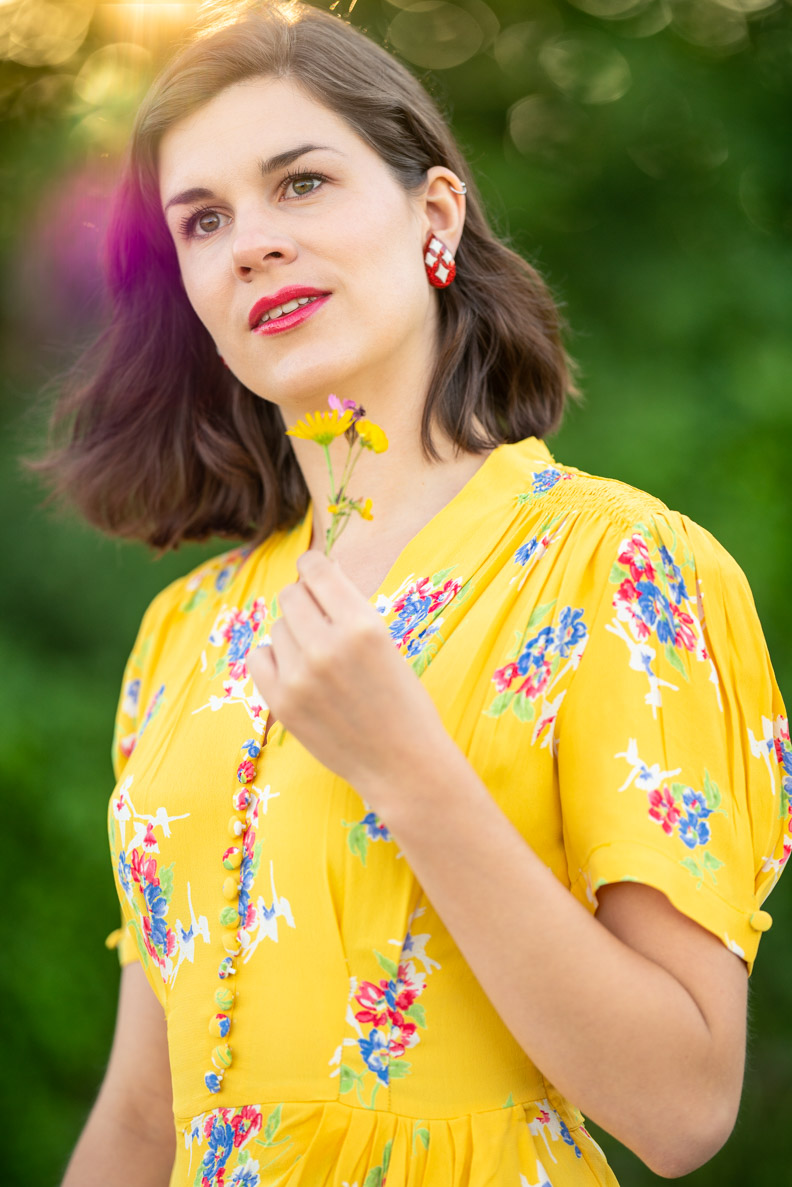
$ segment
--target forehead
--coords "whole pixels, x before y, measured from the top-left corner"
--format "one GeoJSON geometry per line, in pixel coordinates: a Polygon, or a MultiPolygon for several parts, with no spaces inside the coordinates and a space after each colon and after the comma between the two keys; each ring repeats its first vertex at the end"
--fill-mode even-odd
{"type": "Polygon", "coordinates": [[[227,175],[228,170],[236,170],[297,146],[308,143],[335,148],[347,155],[377,157],[343,119],[306,93],[296,82],[290,79],[255,78],[228,87],[191,114],[169,128],[160,141],[158,157],[160,192],[163,197],[186,184],[198,184],[227,175]]]}

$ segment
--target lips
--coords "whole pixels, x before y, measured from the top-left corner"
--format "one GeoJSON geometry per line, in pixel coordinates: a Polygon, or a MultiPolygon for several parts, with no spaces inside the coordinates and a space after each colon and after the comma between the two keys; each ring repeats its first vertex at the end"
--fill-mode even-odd
{"type": "Polygon", "coordinates": [[[288,286],[269,296],[262,298],[254,304],[249,313],[249,326],[251,330],[255,328],[264,314],[279,306],[302,298],[321,297],[329,295],[327,291],[305,286],[288,286]]]}

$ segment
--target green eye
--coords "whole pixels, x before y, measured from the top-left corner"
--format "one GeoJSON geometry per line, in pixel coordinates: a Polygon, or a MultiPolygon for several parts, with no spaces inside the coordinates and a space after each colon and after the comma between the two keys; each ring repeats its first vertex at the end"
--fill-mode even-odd
{"type": "Polygon", "coordinates": [[[294,190],[298,195],[303,195],[310,192],[314,188],[313,179],[304,179],[298,180],[293,183],[294,190]]]}

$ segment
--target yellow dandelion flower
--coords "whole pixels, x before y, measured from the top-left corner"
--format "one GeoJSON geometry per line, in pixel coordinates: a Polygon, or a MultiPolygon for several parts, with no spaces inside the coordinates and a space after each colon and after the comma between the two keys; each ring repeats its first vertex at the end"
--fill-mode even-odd
{"type": "Polygon", "coordinates": [[[313,441],[323,446],[327,446],[335,439],[345,433],[352,423],[352,410],[347,410],[342,413],[335,410],[316,413],[308,413],[292,427],[286,430],[286,434],[299,438],[313,441]]]}
{"type": "Polygon", "coordinates": [[[335,503],[329,503],[327,509],[329,513],[334,515],[338,513],[339,509],[339,505],[335,503]]]}
{"type": "Polygon", "coordinates": [[[388,440],[384,431],[377,425],[364,417],[355,422],[355,428],[363,446],[377,453],[381,453],[388,449],[388,440]]]}
{"type": "Polygon", "coordinates": [[[372,498],[367,498],[364,505],[362,507],[358,506],[359,513],[364,520],[373,520],[372,507],[372,498]]]}

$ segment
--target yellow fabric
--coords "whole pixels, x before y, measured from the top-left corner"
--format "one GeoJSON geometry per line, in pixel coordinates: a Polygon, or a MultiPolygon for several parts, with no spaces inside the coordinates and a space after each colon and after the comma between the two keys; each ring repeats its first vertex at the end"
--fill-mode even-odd
{"type": "MultiPolygon", "coordinates": [[[[263,746],[265,716],[244,663],[246,649],[267,637],[282,586],[297,579],[295,562],[311,539],[311,508],[301,524],[254,549],[235,549],[166,588],[146,611],[124,680],[114,748],[117,783],[107,821],[125,934],[118,950],[122,964],[138,958],[167,1014],[178,1150],[171,1184],[303,1184],[407,1184],[581,1187],[616,1182],[577,1111],[546,1082],[501,1022],[386,829],[354,791],[275,724],[263,746]]],[[[372,600],[435,701],[445,725],[501,807],[548,866],[592,912],[602,883],[630,879],[654,886],[751,964],[769,917],[759,909],[788,856],[792,753],[782,704],[747,583],[737,565],[707,532],[645,493],[556,464],[542,442],[532,438],[494,450],[462,490],[403,550],[372,600]]]]}

